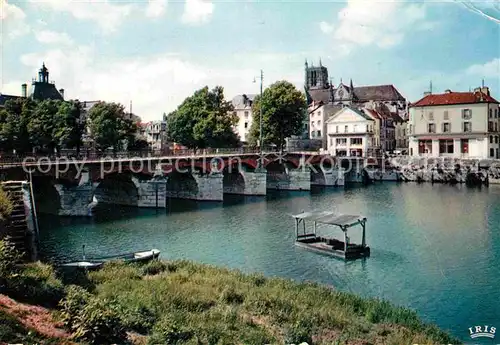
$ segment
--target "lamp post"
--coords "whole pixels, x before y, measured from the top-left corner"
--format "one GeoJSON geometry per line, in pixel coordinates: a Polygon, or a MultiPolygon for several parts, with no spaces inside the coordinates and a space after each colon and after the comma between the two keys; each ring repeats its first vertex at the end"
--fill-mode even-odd
{"type": "MultiPolygon", "coordinates": [[[[262,105],[263,85],[263,70],[260,70],[260,99],[259,110],[260,114],[259,119],[259,148],[261,159],[262,159],[263,150],[262,147],[263,143],[262,128],[262,105]]],[[[255,79],[254,77],[254,81],[255,83],[255,79]]]]}

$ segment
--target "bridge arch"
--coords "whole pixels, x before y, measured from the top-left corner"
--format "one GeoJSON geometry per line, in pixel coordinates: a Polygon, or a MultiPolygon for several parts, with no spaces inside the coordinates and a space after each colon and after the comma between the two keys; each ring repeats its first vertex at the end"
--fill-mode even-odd
{"type": "Polygon", "coordinates": [[[127,206],[138,206],[139,202],[139,192],[137,187],[133,180],[132,174],[115,172],[106,175],[100,180],[95,188],[92,201],[98,204],[107,204],[127,206]]]}
{"type": "Polygon", "coordinates": [[[56,188],[57,182],[54,177],[47,175],[33,175],[32,178],[34,198],[36,209],[38,213],[47,214],[53,214],[58,215],[61,208],[61,197],[60,190],[62,186],[56,188]]]}
{"type": "Polygon", "coordinates": [[[223,192],[226,194],[244,194],[246,185],[245,177],[240,169],[244,169],[243,167],[236,165],[232,165],[230,166],[226,166],[223,171],[223,192]]]}
{"type": "Polygon", "coordinates": [[[168,197],[175,198],[196,199],[199,193],[199,188],[198,183],[195,178],[191,172],[181,172],[174,170],[167,175],[166,194],[168,197]]]}

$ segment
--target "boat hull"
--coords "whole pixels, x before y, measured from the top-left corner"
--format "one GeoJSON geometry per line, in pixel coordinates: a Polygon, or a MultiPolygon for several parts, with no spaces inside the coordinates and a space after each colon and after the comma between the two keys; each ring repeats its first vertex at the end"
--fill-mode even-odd
{"type": "Polygon", "coordinates": [[[356,246],[350,247],[347,251],[336,249],[335,247],[325,244],[325,242],[319,240],[317,241],[305,241],[297,240],[295,243],[296,246],[309,250],[313,252],[344,260],[353,260],[370,256],[370,247],[366,246],[367,247],[356,246]]]}

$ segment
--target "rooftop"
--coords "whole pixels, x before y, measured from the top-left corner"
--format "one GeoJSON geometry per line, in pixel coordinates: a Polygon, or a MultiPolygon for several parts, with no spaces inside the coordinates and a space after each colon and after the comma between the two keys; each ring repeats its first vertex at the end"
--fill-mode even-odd
{"type": "Polygon", "coordinates": [[[326,211],[311,211],[309,212],[305,212],[292,216],[296,219],[310,220],[316,222],[324,224],[340,226],[340,227],[347,226],[352,226],[362,222],[367,219],[360,215],[336,214],[334,212],[326,211]]]}
{"type": "Polygon", "coordinates": [[[450,92],[452,91],[441,94],[430,94],[425,96],[421,99],[410,106],[413,107],[430,106],[439,105],[469,104],[480,103],[500,103],[488,94],[480,91],[468,92],[450,92]]]}

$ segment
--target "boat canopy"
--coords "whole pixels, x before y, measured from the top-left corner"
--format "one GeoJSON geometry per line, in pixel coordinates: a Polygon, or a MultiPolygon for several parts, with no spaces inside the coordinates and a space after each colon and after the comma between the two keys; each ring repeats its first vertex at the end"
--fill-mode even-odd
{"type": "Polygon", "coordinates": [[[358,224],[362,224],[366,222],[366,218],[360,215],[336,214],[334,212],[324,211],[312,211],[308,212],[304,212],[299,214],[293,215],[294,219],[308,220],[323,224],[334,225],[344,228],[354,226],[358,224]]]}

